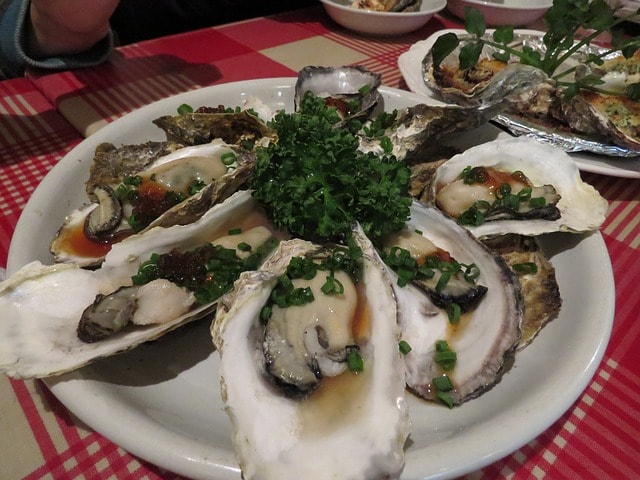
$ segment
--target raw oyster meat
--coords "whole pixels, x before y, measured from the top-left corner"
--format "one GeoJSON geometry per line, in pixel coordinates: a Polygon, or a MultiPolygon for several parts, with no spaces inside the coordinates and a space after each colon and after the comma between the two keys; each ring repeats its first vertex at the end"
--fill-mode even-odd
{"type": "Polygon", "coordinates": [[[469,149],[445,162],[437,168],[428,191],[428,202],[438,207],[460,221],[465,217],[465,226],[475,235],[480,238],[511,233],[531,235],[561,231],[570,232],[588,232],[597,230],[604,221],[608,203],[592,186],[582,181],[576,164],[566,153],[559,149],[528,138],[519,137],[489,142],[469,149]],[[464,170],[474,168],[489,169],[484,181],[464,179],[464,170]],[[477,217],[467,215],[475,212],[481,215],[477,217]],[[510,202],[515,196],[518,202],[510,202]]]}
{"type": "Polygon", "coordinates": [[[93,177],[90,183],[93,189],[90,196],[93,202],[70,213],[59,230],[50,247],[56,262],[76,263],[82,266],[98,265],[112,245],[129,236],[156,226],[170,226],[190,223],[196,220],[214,204],[221,202],[241,187],[248,179],[253,171],[254,159],[252,154],[219,141],[204,145],[180,148],[156,159],[143,170],[135,171],[113,183],[104,182],[93,177]]]}
{"type": "Polygon", "coordinates": [[[363,250],[361,279],[356,286],[348,275],[337,277],[345,289],[341,293],[324,295],[319,288],[330,274],[318,272],[319,281],[296,279],[297,289],[311,284],[314,300],[308,305],[286,307],[286,321],[276,311],[279,307],[275,305],[265,325],[261,317],[274,289],[293,258],[320,259],[330,251],[325,248],[299,239],[283,242],[260,270],[242,274],[233,292],[222,298],[212,329],[214,342],[221,356],[221,393],[234,428],[233,444],[245,480],[276,478],[280,480],[305,478],[357,480],[364,479],[398,479],[404,464],[403,447],[409,431],[409,420],[404,395],[404,368],[398,347],[397,314],[389,277],[376,252],[359,228],[355,234],[358,245],[363,250]],[[346,368],[344,360],[355,351],[363,364],[361,371],[346,368]],[[340,305],[332,315],[334,305],[340,305]]]}
{"type": "Polygon", "coordinates": [[[327,105],[336,107],[343,120],[367,118],[378,103],[381,97],[378,88],[381,83],[381,75],[373,72],[361,66],[325,67],[317,66],[307,66],[299,71],[295,87],[294,100],[294,106],[297,111],[307,91],[324,99],[327,105]]]}
{"type": "MultiPolygon", "coordinates": [[[[44,377],[73,370],[97,359],[127,350],[147,341],[153,340],[182,325],[211,313],[215,308],[215,300],[195,301],[188,292],[181,292],[177,285],[169,285],[173,280],[154,286],[135,298],[114,298],[114,303],[104,303],[95,316],[87,320],[91,325],[80,327],[93,344],[80,339],[77,330],[86,308],[91,309],[97,296],[110,300],[109,296],[123,287],[130,287],[141,266],[155,254],[161,256],[177,249],[181,251],[190,250],[210,242],[223,241],[228,228],[239,227],[249,231],[252,227],[261,228],[268,225],[249,193],[245,190],[229,198],[225,203],[214,206],[198,221],[190,225],[151,229],[143,234],[131,237],[115,245],[99,269],[87,270],[71,264],[42,265],[39,261],[28,264],[0,284],[0,371],[16,378],[44,377]],[[144,304],[151,307],[151,324],[147,314],[134,319],[135,310],[144,308],[144,304]],[[174,295],[167,306],[167,291],[174,295]],[[158,317],[158,308],[164,311],[162,321],[158,317]],[[126,327],[132,321],[139,325],[126,327]]],[[[246,241],[242,235],[238,235],[236,241],[246,241]]]]}
{"type": "Polygon", "coordinates": [[[496,384],[510,365],[521,335],[520,329],[523,313],[523,305],[518,281],[504,261],[476,239],[465,229],[436,209],[414,202],[411,209],[411,217],[404,231],[385,240],[384,251],[397,257],[397,248],[407,251],[421,269],[429,267],[425,272],[440,284],[442,278],[450,275],[441,289],[435,288],[444,299],[437,299],[414,278],[407,282],[400,281],[405,277],[403,266],[395,267],[395,262],[387,261],[398,280],[393,282],[397,301],[402,338],[411,348],[405,355],[407,387],[425,399],[441,400],[450,405],[459,404],[479,395],[496,384]],[[451,384],[448,389],[438,385],[444,376],[451,384]],[[455,357],[454,364],[450,364],[451,356],[455,357]]]}

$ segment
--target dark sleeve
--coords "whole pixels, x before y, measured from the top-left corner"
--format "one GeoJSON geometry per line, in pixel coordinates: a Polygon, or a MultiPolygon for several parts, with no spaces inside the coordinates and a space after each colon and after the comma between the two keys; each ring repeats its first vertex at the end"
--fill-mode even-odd
{"type": "Polygon", "coordinates": [[[46,58],[32,58],[26,50],[26,27],[28,20],[30,0],[0,0],[0,79],[22,76],[26,67],[30,67],[55,70],[79,68],[93,66],[105,61],[113,49],[113,36],[111,32],[104,38],[87,51],[78,54],[57,56],[46,58]]]}

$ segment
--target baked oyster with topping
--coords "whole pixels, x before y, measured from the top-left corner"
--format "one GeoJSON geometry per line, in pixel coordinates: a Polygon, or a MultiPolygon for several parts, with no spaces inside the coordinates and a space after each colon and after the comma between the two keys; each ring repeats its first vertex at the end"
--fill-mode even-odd
{"type": "MultiPolygon", "coordinates": [[[[527,135],[558,146],[567,151],[589,151],[610,156],[631,157],[640,155],[640,139],[639,135],[640,109],[638,101],[620,94],[625,87],[637,82],[637,71],[640,53],[625,58],[620,52],[607,53],[607,49],[594,45],[586,45],[565,59],[556,70],[553,79],[539,69],[521,64],[516,56],[505,55],[501,48],[484,44],[478,62],[470,68],[460,69],[458,55],[462,49],[470,46],[477,40],[474,35],[457,35],[460,42],[457,48],[439,63],[434,60],[434,53],[431,49],[423,60],[422,67],[424,82],[436,95],[446,101],[461,105],[477,105],[483,103],[488,91],[501,92],[506,72],[512,69],[529,69],[532,75],[543,75],[547,80],[535,83],[518,98],[512,96],[509,108],[495,117],[494,121],[517,135],[527,135]],[[599,91],[581,89],[575,95],[565,96],[566,89],[554,79],[562,72],[569,72],[561,79],[564,83],[589,79],[588,83],[596,85],[599,91]],[[596,68],[583,64],[591,57],[604,58],[604,63],[596,68]]],[[[528,51],[541,56],[546,50],[542,35],[520,33],[516,32],[507,47],[516,50],[528,51]]],[[[489,40],[492,34],[486,33],[483,38],[489,40]]]]}

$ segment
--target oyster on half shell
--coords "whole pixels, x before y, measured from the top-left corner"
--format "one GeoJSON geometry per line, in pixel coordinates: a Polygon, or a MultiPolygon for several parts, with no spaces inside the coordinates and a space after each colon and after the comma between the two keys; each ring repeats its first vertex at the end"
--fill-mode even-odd
{"type": "Polygon", "coordinates": [[[92,176],[91,203],[73,211],[68,215],[51,244],[50,248],[56,262],[73,263],[83,266],[93,266],[99,264],[113,244],[127,237],[156,226],[165,227],[190,223],[196,220],[215,204],[223,201],[242,186],[249,178],[253,170],[254,160],[253,154],[218,140],[208,144],[180,148],[166,155],[162,155],[144,168],[113,182],[106,182],[92,176]]]}
{"type": "MultiPolygon", "coordinates": [[[[414,202],[411,208],[411,216],[404,231],[385,240],[384,250],[388,251],[395,247],[405,248],[419,265],[429,266],[429,257],[434,257],[443,263],[430,269],[438,280],[452,271],[453,262],[457,262],[473,272],[473,281],[454,281],[453,274],[440,292],[445,294],[449,287],[463,293],[448,299],[448,305],[455,303],[462,308],[458,319],[447,311],[447,303],[442,304],[414,280],[405,285],[397,280],[392,283],[396,295],[402,339],[410,345],[410,351],[404,355],[407,385],[413,392],[426,399],[437,400],[444,392],[452,404],[459,404],[479,395],[496,384],[510,366],[521,335],[521,324],[523,316],[523,305],[518,281],[504,261],[476,239],[465,229],[436,209],[414,202]],[[454,367],[438,358],[444,342],[456,358],[454,367]],[[442,392],[438,388],[438,377],[447,376],[452,385],[451,391],[442,392]]],[[[402,274],[396,273],[394,277],[400,279],[402,274]]]]}
{"type": "Polygon", "coordinates": [[[325,67],[318,66],[307,66],[299,71],[295,86],[294,99],[294,108],[298,110],[306,93],[309,92],[324,99],[327,105],[335,107],[343,120],[354,119],[366,119],[378,103],[381,97],[378,88],[381,84],[381,75],[373,72],[361,66],[325,67]]]}
{"type": "Polygon", "coordinates": [[[568,154],[559,149],[524,137],[497,140],[473,147],[443,163],[436,170],[428,190],[427,201],[460,221],[474,210],[481,213],[480,220],[465,221],[466,228],[479,238],[511,233],[533,235],[562,231],[569,232],[588,232],[597,230],[604,221],[608,203],[592,186],[582,181],[576,164],[568,154]],[[466,180],[462,177],[466,168],[492,169],[485,181],[466,180]],[[509,185],[507,195],[499,188],[505,184],[509,185]],[[512,196],[518,197],[516,203],[507,202],[512,196]],[[494,211],[495,216],[488,217],[494,211]]]}
{"type": "MultiPolygon", "coordinates": [[[[210,242],[220,242],[230,228],[240,227],[244,230],[268,225],[258,206],[246,190],[229,198],[225,203],[214,206],[197,222],[184,226],[180,225],[165,229],[155,228],[114,245],[100,268],[88,270],[69,264],[42,265],[39,261],[28,264],[0,284],[0,372],[16,378],[44,377],[71,371],[97,359],[130,349],[144,342],[153,340],[182,325],[211,313],[215,308],[215,301],[196,301],[175,285],[165,289],[173,279],[134,298],[125,294],[142,264],[150,259],[153,254],[163,255],[175,250],[189,250],[210,242]],[[80,329],[82,336],[94,343],[88,343],[79,338],[78,329],[84,312],[97,302],[96,298],[107,300],[80,329]],[[145,305],[151,307],[151,314],[134,317],[145,305]],[[174,295],[168,303],[167,291],[174,295]],[[163,318],[159,324],[158,307],[163,318]],[[119,292],[114,299],[109,298],[115,292],[119,292]],[[101,338],[105,331],[110,335],[101,338]]],[[[244,241],[240,234],[236,241],[244,241]]]]}
{"type": "MultiPolygon", "coordinates": [[[[355,285],[348,275],[339,277],[345,288],[342,293],[324,295],[318,287],[329,273],[318,271],[319,281],[310,280],[314,300],[308,304],[288,307],[285,321],[275,305],[266,323],[262,314],[281,276],[293,258],[321,258],[328,251],[323,247],[298,239],[282,242],[279,248],[259,270],[242,274],[233,292],[222,298],[212,328],[212,337],[221,357],[220,371],[222,396],[234,427],[233,444],[244,480],[305,478],[357,480],[398,479],[404,464],[403,447],[408,434],[409,420],[404,395],[404,367],[398,348],[399,333],[396,321],[396,307],[387,272],[376,252],[359,228],[355,237],[363,253],[361,279],[355,285]],[[345,356],[355,350],[365,366],[357,373],[345,367],[345,356]],[[334,310],[337,301],[342,307],[334,310]]],[[[299,288],[308,282],[300,279],[299,288]]]]}

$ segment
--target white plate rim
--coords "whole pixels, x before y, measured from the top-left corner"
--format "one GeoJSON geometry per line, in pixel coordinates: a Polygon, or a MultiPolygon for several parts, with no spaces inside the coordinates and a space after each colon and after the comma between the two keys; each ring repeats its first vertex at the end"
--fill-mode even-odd
{"type": "MultiPolygon", "coordinates": [[[[612,328],[615,296],[612,270],[607,250],[601,235],[596,233],[585,237],[570,237],[575,242],[569,249],[558,248],[556,257],[563,265],[576,263],[571,253],[589,258],[589,265],[577,262],[584,269],[593,269],[599,275],[591,276],[588,271],[577,273],[587,276],[582,288],[599,291],[599,295],[586,295],[585,318],[581,319],[583,329],[578,338],[569,338],[568,363],[534,391],[532,397],[518,401],[515,409],[499,413],[496,424],[483,424],[459,427],[451,436],[425,448],[407,448],[407,463],[402,479],[441,479],[455,477],[484,466],[509,454],[545,430],[569,408],[587,386],[603,356],[612,328]],[[517,421],[521,424],[514,430],[508,427],[517,421]],[[562,395],[556,395],[559,384],[563,389],[562,395]],[[462,442],[464,449],[451,447],[462,442]],[[598,299],[598,304],[591,304],[590,299],[598,299]]],[[[230,448],[213,450],[195,433],[191,435],[175,431],[150,416],[127,397],[118,397],[120,391],[112,384],[91,377],[99,367],[94,365],[60,377],[44,380],[52,391],[79,419],[132,454],[168,470],[194,478],[240,478],[230,448]]],[[[271,102],[289,102],[295,78],[256,80],[219,85],[184,93],[156,102],[113,122],[74,148],[44,179],[31,197],[17,225],[9,252],[8,274],[34,257],[43,257],[46,250],[29,248],[33,229],[41,219],[53,193],[64,189],[64,176],[78,169],[80,153],[90,151],[100,142],[115,138],[131,138],[131,128],[160,114],[172,112],[182,103],[192,103],[213,97],[217,106],[221,97],[244,98],[257,90],[271,92],[271,102]]],[[[451,411],[439,409],[437,415],[448,418],[468,418],[475,401],[479,406],[500,399],[515,377],[509,373],[500,384],[480,398],[451,411]]],[[[538,339],[517,358],[515,368],[528,369],[557,329],[567,329],[557,320],[545,328],[538,339]]],[[[421,97],[402,90],[382,87],[381,91],[388,102],[419,102],[421,97]]],[[[421,416],[436,408],[409,399],[414,425],[432,421],[421,416]]],[[[215,360],[208,358],[193,368],[198,371],[215,365],[215,360]]],[[[437,437],[443,433],[427,426],[428,433],[437,437]]],[[[575,273],[564,268],[557,273],[571,275],[575,273]]],[[[180,372],[172,382],[191,372],[180,372]]],[[[161,389],[167,385],[162,384],[151,387],[161,389]]],[[[68,208],[71,198],[61,208],[68,208]]],[[[565,280],[560,287],[570,284],[565,280]]],[[[569,307],[578,307],[572,301],[569,307]]]]}
{"type": "MultiPolygon", "coordinates": [[[[431,91],[422,80],[422,73],[421,62],[438,37],[446,33],[454,33],[458,35],[468,33],[463,29],[446,29],[436,32],[427,38],[412,44],[408,50],[398,56],[398,67],[409,90],[424,97],[428,103],[443,104],[431,91]]],[[[640,158],[621,159],[612,157],[608,157],[587,152],[576,152],[571,154],[581,171],[624,178],[640,178],[640,158]]],[[[516,29],[515,33],[530,35],[544,35],[541,31],[525,29],[516,29]]]]}

